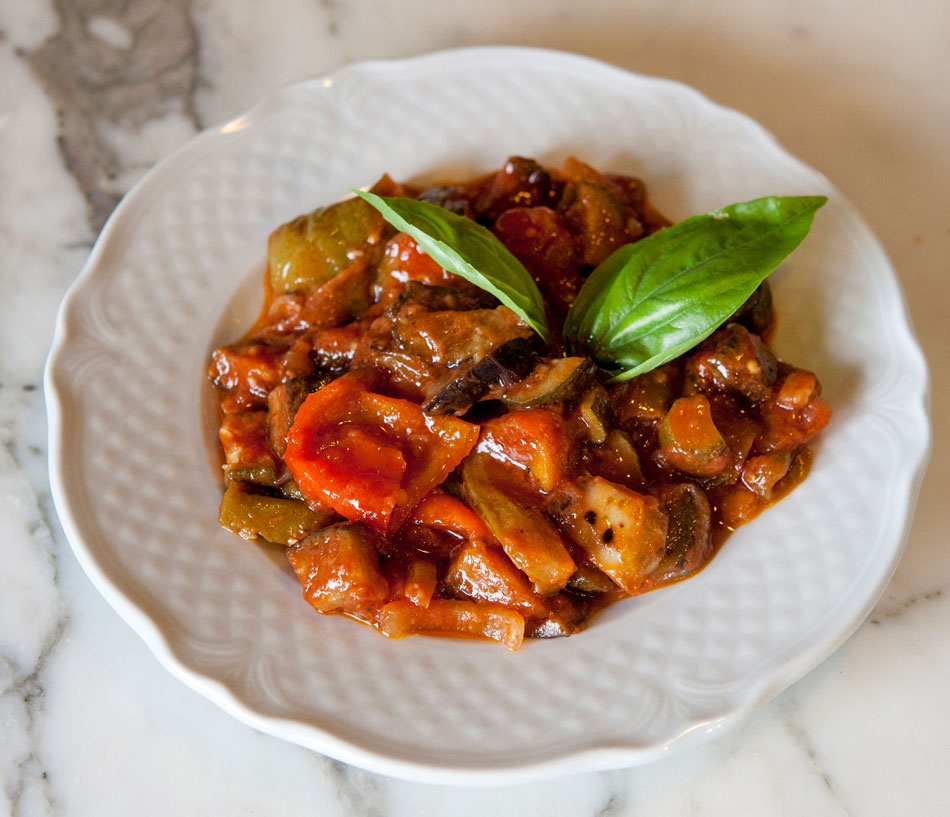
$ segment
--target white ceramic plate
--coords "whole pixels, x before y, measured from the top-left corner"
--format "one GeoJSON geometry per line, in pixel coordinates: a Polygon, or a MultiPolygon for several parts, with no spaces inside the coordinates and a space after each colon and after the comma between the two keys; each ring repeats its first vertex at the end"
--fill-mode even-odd
{"type": "Polygon", "coordinates": [[[911,333],[895,276],[879,245],[853,209],[824,177],[787,154],[758,124],[676,83],[634,75],[581,57],[543,51],[495,48],[447,52],[399,62],[362,63],[282,90],[232,122],[200,135],[151,171],[117,208],[62,307],[46,376],[55,503],[74,550],[93,581],[169,670],[232,714],[258,729],[378,772],[429,781],[491,782],[636,764],[711,736],[801,677],[835,649],[865,618],[896,566],[929,443],[926,365],[911,333]],[[215,524],[221,488],[212,409],[204,372],[211,348],[240,336],[259,308],[265,238],[277,224],[389,173],[398,179],[447,180],[496,169],[512,153],[557,164],[570,153],[604,169],[643,176],[659,209],[675,219],[764,194],[828,194],[804,245],[772,277],[780,320],[775,346],[780,355],[819,374],[836,416],[821,438],[812,475],[790,497],[735,534],[706,571],[686,582],[616,605],[575,638],[527,643],[517,654],[488,643],[419,638],[390,641],[343,618],[318,616],[308,608],[281,552],[245,542],[215,524]]]}

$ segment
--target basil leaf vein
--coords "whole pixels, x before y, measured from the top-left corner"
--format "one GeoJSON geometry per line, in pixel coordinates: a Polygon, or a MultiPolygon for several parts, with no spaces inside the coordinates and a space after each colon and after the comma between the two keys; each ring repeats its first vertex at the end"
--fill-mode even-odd
{"type": "Polygon", "coordinates": [[[366,191],[352,190],[355,194],[376,208],[391,225],[411,236],[430,257],[443,267],[492,294],[522,318],[547,344],[550,340],[543,299],[533,279],[526,269],[493,233],[473,220],[457,215],[430,203],[414,199],[398,197],[383,197],[366,191]]]}
{"type": "Polygon", "coordinates": [[[667,227],[638,242],[621,247],[593,271],[581,289],[565,320],[564,337],[570,355],[587,355],[613,374],[613,381],[629,379],[670,361],[705,339],[740,307],[759,285],[802,241],[810,229],[815,212],[827,201],[823,196],[772,197],[735,204],[667,227]]]}

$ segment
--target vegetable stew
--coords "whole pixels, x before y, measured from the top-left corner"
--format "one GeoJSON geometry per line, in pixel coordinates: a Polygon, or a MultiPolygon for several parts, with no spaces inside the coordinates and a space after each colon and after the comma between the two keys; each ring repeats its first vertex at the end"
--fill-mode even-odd
{"type": "MultiPolygon", "coordinates": [[[[208,373],[218,391],[225,488],[219,523],[243,537],[282,544],[312,608],[364,621],[389,637],[424,634],[490,638],[516,650],[525,637],[571,636],[605,605],[690,576],[707,564],[725,535],[791,491],[809,472],[809,442],[831,419],[816,376],[776,358],[767,343],[774,318],[767,274],[807,233],[818,199],[774,199],[729,212],[731,229],[762,244],[750,213],[791,224],[794,234],[737,288],[725,312],[698,328],[688,350],[672,359],[634,360],[638,374],[627,377],[602,354],[611,344],[575,328],[597,326],[596,315],[572,313],[572,304],[598,304],[590,289],[641,254],[679,234],[649,203],[640,179],[600,172],[574,158],[555,171],[527,158],[511,157],[498,172],[472,181],[418,188],[383,177],[371,190],[278,226],[268,241],[264,309],[247,336],[213,352],[208,373]]],[[[697,243],[689,263],[702,269],[704,246],[724,257],[715,214],[682,240],[697,243]]]]}

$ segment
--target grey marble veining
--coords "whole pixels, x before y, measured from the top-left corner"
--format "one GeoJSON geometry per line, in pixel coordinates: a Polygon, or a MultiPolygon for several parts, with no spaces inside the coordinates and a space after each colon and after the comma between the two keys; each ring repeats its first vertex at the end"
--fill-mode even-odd
{"type": "Polygon", "coordinates": [[[946,99],[948,6],[853,0],[828,8],[734,0],[673,7],[657,0],[579,4],[527,0],[523,3],[402,2],[282,0],[275,4],[238,0],[57,0],[23,3],[6,0],[0,10],[0,560],[0,814],[25,815],[303,814],[384,817],[433,814],[552,815],[874,815],[950,813],[943,768],[950,757],[950,647],[945,636],[950,568],[943,521],[943,484],[950,475],[950,393],[944,373],[950,357],[944,314],[950,290],[945,273],[950,244],[950,161],[944,147],[950,116],[946,99]],[[896,262],[934,372],[935,456],[904,562],[868,622],[837,654],[730,734],[649,767],[498,789],[423,786],[379,777],[272,739],[236,722],[169,676],[93,588],[68,549],[50,500],[42,371],[59,302],[116,202],[147,169],[206,124],[233,115],[282,83],[349,61],[487,42],[512,42],[582,50],[637,70],[673,76],[762,118],[792,149],[833,177],[867,214],[896,262]]]}
{"type": "Polygon", "coordinates": [[[54,5],[60,23],[57,32],[24,54],[56,109],[59,122],[58,142],[64,162],[86,199],[90,228],[96,234],[126,190],[118,183],[125,168],[119,147],[109,143],[103,127],[135,129],[171,113],[182,114],[198,132],[201,128],[194,97],[199,78],[198,34],[191,20],[189,0],[169,0],[159,3],[149,0],[132,0],[119,4],[105,0],[55,0],[54,5]]]}

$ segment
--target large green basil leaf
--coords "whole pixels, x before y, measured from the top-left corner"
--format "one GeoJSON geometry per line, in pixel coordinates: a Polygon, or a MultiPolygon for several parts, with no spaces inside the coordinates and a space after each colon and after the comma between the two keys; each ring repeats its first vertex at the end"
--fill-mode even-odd
{"type": "Polygon", "coordinates": [[[462,277],[493,295],[517,314],[548,343],[550,339],[542,296],[530,274],[493,233],[473,220],[457,215],[430,203],[414,199],[397,197],[383,197],[366,191],[354,190],[356,194],[378,209],[385,219],[399,230],[408,233],[428,255],[444,268],[462,277]]]}
{"type": "Polygon", "coordinates": [[[667,227],[640,241],[619,248],[590,274],[566,318],[564,336],[569,354],[589,356],[614,375],[613,380],[624,380],[648,371],[684,353],[711,334],[736,311],[778,264],[799,245],[809,230],[815,213],[827,200],[822,196],[768,197],[732,205],[667,227]]]}

